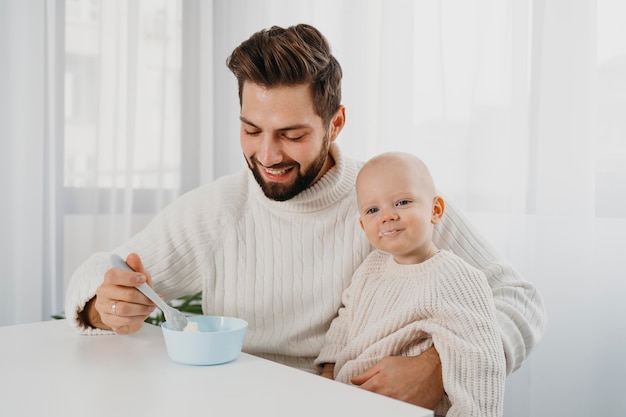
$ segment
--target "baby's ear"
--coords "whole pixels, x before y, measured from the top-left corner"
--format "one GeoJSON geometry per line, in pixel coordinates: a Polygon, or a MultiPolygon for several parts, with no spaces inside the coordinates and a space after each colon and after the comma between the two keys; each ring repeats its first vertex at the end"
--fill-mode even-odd
{"type": "Polygon", "coordinates": [[[364,226],[361,218],[359,218],[359,223],[362,229],[364,230],[364,226]]]}
{"type": "Polygon", "coordinates": [[[445,209],[445,203],[442,197],[436,195],[433,201],[433,207],[431,221],[432,224],[436,224],[440,221],[443,216],[445,209]]]}

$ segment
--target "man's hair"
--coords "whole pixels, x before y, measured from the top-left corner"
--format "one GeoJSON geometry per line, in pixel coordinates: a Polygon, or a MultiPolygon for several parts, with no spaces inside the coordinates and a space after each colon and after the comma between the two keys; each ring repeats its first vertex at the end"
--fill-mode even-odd
{"type": "Polygon", "coordinates": [[[238,81],[240,106],[242,98],[242,90],[245,82],[249,82],[267,87],[290,86],[304,84],[310,84],[315,111],[323,120],[325,125],[328,125],[341,103],[341,86],[342,72],[340,64],[332,54],[327,40],[315,27],[305,24],[300,24],[286,28],[276,26],[259,31],[238,46],[227,59],[226,64],[236,77],[238,81]]]}

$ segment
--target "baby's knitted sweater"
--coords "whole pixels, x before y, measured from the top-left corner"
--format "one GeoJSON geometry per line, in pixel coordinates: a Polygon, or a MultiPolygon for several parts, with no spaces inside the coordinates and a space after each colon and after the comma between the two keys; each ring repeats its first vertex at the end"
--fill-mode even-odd
{"type": "MultiPolygon", "coordinates": [[[[247,167],[183,195],[156,216],[146,228],[113,251],[124,257],[131,252],[139,254],[147,271],[151,274],[156,291],[167,300],[201,291],[204,314],[237,316],[248,321],[249,325],[244,344],[244,351],[310,371],[315,372],[314,360],[320,352],[326,331],[341,305],[341,293],[348,285],[354,272],[372,249],[359,226],[355,190],[355,179],[362,163],[344,157],[333,142],[330,149],[335,164],[319,181],[290,200],[282,202],[267,199],[247,167]]],[[[510,370],[518,367],[543,331],[543,305],[533,286],[522,279],[514,269],[494,252],[447,200],[445,218],[436,227],[435,243],[441,248],[451,249],[485,272],[496,296],[499,312],[498,319],[510,370]]],[[[108,254],[100,252],[89,257],[73,274],[66,292],[66,316],[77,330],[90,335],[108,332],[87,327],[80,320],[79,313],[93,296],[110,266],[108,254]]]]}
{"type": "Polygon", "coordinates": [[[504,355],[495,317],[495,307],[490,288],[483,274],[449,251],[441,251],[424,263],[409,265],[398,265],[388,253],[373,251],[355,273],[351,286],[343,294],[343,305],[338,316],[332,323],[316,364],[335,363],[335,380],[347,383],[386,356],[415,356],[434,344],[441,358],[443,382],[447,396],[435,411],[448,416],[479,417],[501,417],[506,372],[504,355]]]}

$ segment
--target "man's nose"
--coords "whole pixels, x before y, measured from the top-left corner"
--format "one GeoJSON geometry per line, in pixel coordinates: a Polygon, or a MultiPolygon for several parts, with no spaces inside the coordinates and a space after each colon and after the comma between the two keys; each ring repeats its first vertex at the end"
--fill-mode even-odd
{"type": "Polygon", "coordinates": [[[262,165],[266,167],[269,167],[279,163],[282,161],[282,153],[280,149],[280,145],[278,140],[270,133],[264,133],[260,143],[260,147],[257,153],[257,158],[262,165]]]}

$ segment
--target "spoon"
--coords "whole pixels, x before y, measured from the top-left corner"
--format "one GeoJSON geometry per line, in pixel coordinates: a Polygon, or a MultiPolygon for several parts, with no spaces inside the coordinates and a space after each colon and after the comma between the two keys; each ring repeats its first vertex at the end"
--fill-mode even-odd
{"type": "MultiPolygon", "coordinates": [[[[136,287],[136,288],[152,301],[161,309],[170,328],[174,330],[181,331],[187,326],[188,322],[186,316],[176,309],[171,307],[161,299],[158,295],[146,282],[136,287]]],[[[114,268],[134,272],[120,256],[116,254],[110,254],[110,262],[114,268]]]]}

